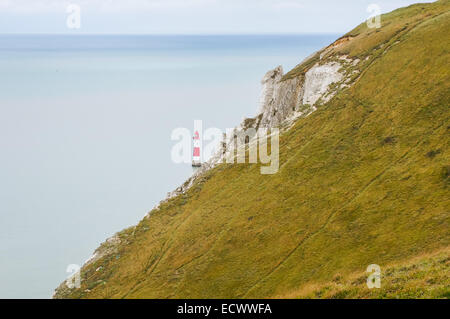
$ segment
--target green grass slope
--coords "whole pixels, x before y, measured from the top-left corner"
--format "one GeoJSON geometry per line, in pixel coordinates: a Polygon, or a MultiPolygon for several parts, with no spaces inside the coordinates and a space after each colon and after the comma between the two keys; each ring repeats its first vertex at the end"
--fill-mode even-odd
{"type": "MultiPolygon", "coordinates": [[[[383,273],[396,270],[395,266],[436,251],[445,259],[449,256],[450,232],[450,158],[449,154],[450,114],[449,110],[450,92],[449,61],[450,1],[439,1],[431,4],[420,4],[397,10],[382,17],[382,29],[367,29],[364,23],[348,34],[343,45],[329,50],[327,60],[344,53],[361,59],[361,72],[352,87],[342,92],[307,118],[303,118],[280,137],[280,171],[273,175],[261,175],[259,164],[223,164],[210,171],[186,193],[170,200],[137,225],[119,233],[121,243],[115,252],[83,268],[81,289],[57,291],[56,298],[212,298],[331,297],[333,293],[301,293],[308,287],[327,287],[339,277],[346,278],[363,273],[370,264],[380,264],[383,273]]],[[[425,268],[416,286],[397,284],[386,294],[365,292],[363,286],[348,289],[337,297],[395,297],[397,288],[399,297],[448,297],[448,290],[434,290],[427,295],[427,280],[436,280],[436,268],[448,284],[449,262],[425,268]]],[[[300,76],[305,71],[300,64],[287,77],[300,76]]]]}
{"type": "Polygon", "coordinates": [[[437,299],[450,298],[450,277],[448,272],[450,265],[449,249],[447,249],[415,258],[406,262],[399,263],[392,265],[388,265],[384,268],[380,278],[380,289],[367,289],[367,283],[368,274],[364,272],[355,273],[345,277],[338,274],[335,275],[332,281],[324,284],[313,284],[307,285],[286,294],[275,296],[272,298],[293,299],[315,299],[319,298],[336,299],[350,298],[355,299],[366,299],[370,298],[385,299],[437,299]]]}

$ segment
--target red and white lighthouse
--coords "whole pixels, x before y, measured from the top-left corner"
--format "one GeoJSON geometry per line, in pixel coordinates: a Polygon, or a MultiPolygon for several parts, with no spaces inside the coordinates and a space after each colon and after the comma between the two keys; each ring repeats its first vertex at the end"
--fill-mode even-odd
{"type": "Polygon", "coordinates": [[[198,130],[196,130],[194,134],[193,141],[193,153],[192,166],[195,167],[201,167],[201,140],[200,135],[198,130]]]}

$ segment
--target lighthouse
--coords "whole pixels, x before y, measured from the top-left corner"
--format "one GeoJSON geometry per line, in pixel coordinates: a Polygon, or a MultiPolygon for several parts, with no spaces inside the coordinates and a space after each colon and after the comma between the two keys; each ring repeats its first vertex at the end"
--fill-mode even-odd
{"type": "Polygon", "coordinates": [[[193,149],[192,166],[195,167],[201,167],[201,141],[199,132],[196,130],[193,137],[193,149]]]}

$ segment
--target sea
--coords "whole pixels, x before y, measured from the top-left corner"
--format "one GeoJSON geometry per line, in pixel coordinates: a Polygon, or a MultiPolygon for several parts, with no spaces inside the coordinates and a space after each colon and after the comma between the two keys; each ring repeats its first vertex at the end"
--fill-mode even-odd
{"type": "Polygon", "coordinates": [[[193,130],[194,120],[202,120],[204,129],[214,127],[223,129],[235,127],[246,117],[253,117],[257,114],[262,78],[266,72],[280,65],[288,72],[306,57],[337,39],[339,34],[303,34],[299,35],[19,35],[0,35],[0,298],[51,298],[55,288],[68,276],[70,265],[82,265],[105,239],[123,229],[136,224],[171,191],[183,183],[192,173],[191,165],[173,163],[171,150],[175,143],[170,137],[177,127],[193,130]]]}

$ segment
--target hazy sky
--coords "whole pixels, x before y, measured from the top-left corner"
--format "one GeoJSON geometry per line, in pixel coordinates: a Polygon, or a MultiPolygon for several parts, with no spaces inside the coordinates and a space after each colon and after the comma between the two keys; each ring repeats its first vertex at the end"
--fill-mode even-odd
{"type": "Polygon", "coordinates": [[[385,12],[417,2],[413,0],[251,0],[71,0],[0,0],[0,33],[140,33],[161,34],[174,33],[178,34],[219,33],[342,33],[351,29],[369,16],[367,9],[370,4],[375,3],[385,12]],[[66,10],[70,3],[79,5],[81,9],[81,29],[68,29],[66,25],[68,14],[66,10]]]}

